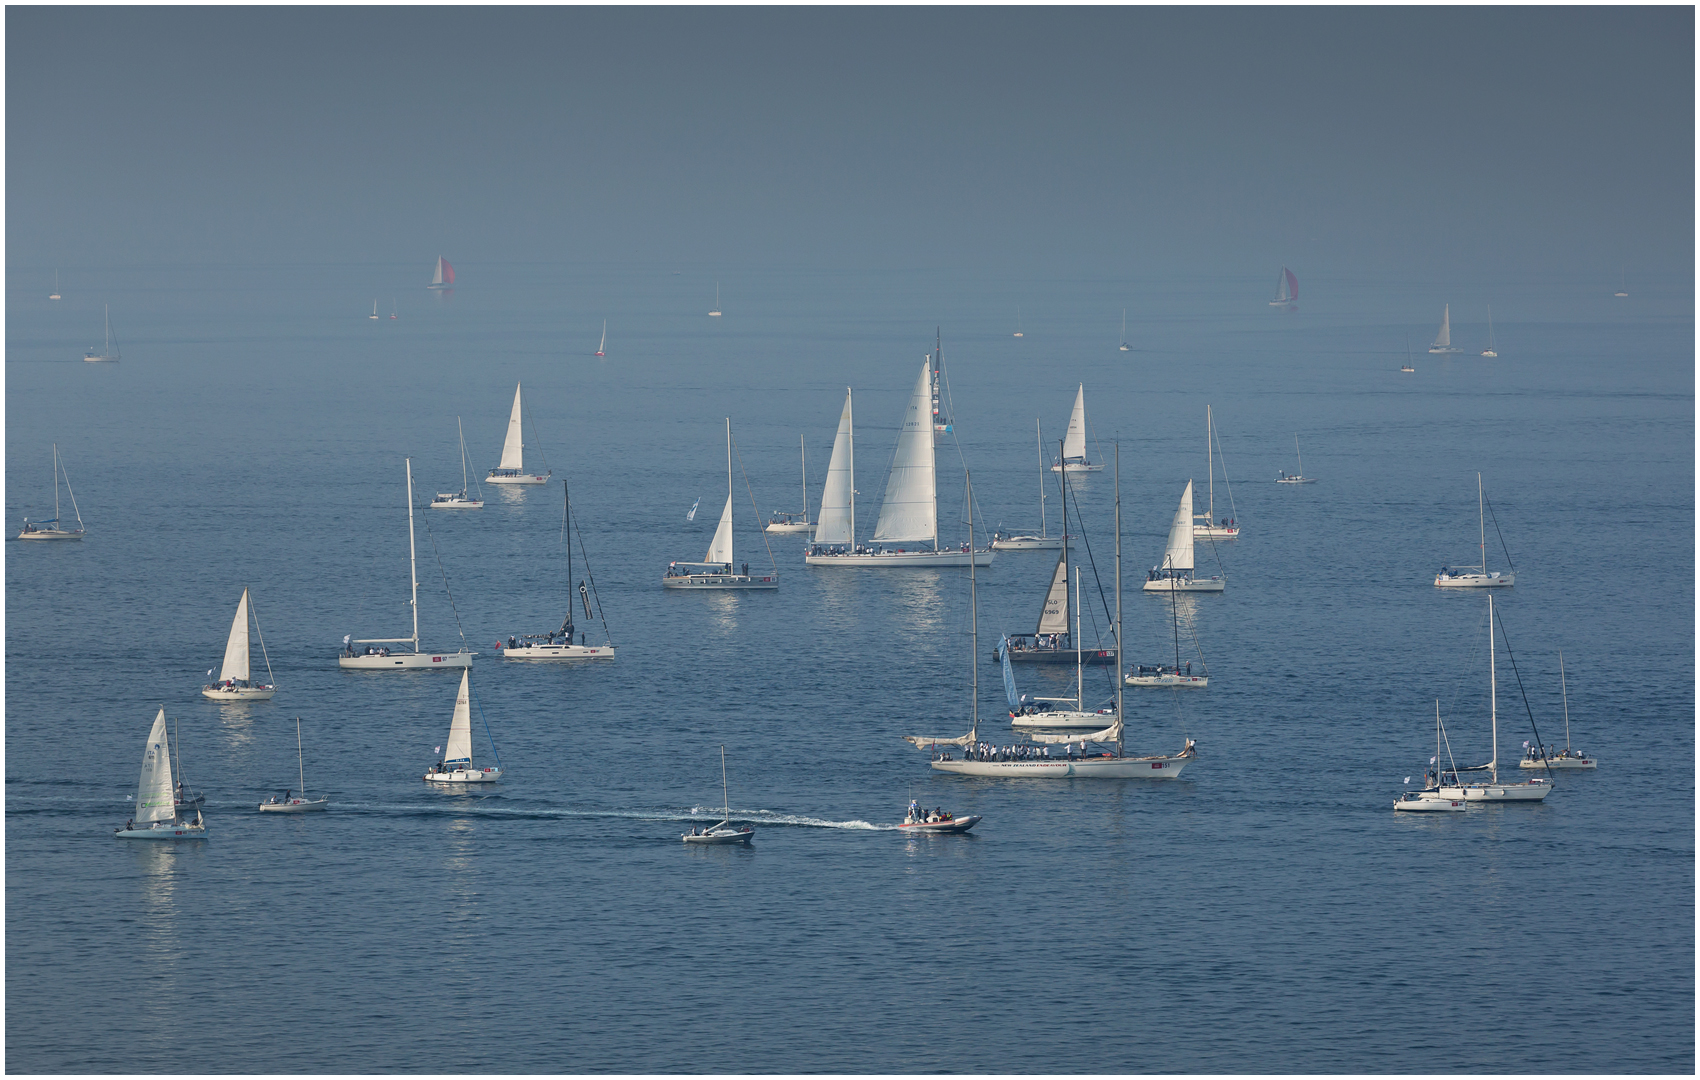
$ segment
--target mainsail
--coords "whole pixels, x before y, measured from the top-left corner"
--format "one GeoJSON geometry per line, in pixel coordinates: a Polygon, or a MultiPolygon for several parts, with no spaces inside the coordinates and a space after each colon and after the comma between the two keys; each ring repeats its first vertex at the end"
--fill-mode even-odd
{"type": "Polygon", "coordinates": [[[463,674],[463,679],[458,692],[443,760],[444,765],[471,765],[471,741],[469,689],[470,667],[463,674]]]}
{"type": "Polygon", "coordinates": [[[906,542],[931,541],[937,547],[937,522],[934,450],[934,431],[930,409],[930,363],[925,359],[905,414],[879,518],[873,539],[878,542],[906,542]]]}
{"type": "Polygon", "coordinates": [[[439,256],[431,283],[429,287],[441,289],[452,288],[455,278],[454,268],[443,258],[439,256]]]}
{"type": "Polygon", "coordinates": [[[813,538],[819,544],[850,544],[854,542],[854,457],[852,403],[851,391],[847,388],[846,399],[841,413],[823,492],[819,519],[813,538]]]}
{"type": "Polygon", "coordinates": [[[1443,320],[1436,338],[1431,344],[1431,348],[1443,348],[1450,347],[1449,304],[1443,309],[1443,320]]]}
{"type": "Polygon", "coordinates": [[[1020,713],[1021,705],[1009,653],[1010,645],[1009,639],[1006,634],[1000,642],[999,651],[1003,680],[1009,711],[1012,717],[1020,713]]]}
{"type": "Polygon", "coordinates": [[[249,646],[249,591],[245,588],[239,603],[227,643],[227,648],[219,678],[221,682],[229,680],[247,681],[250,677],[249,646]]]}
{"type": "Polygon", "coordinates": [[[1189,480],[1180,500],[1169,534],[1162,568],[1166,570],[1184,570],[1189,571],[1194,569],[1194,541],[1192,528],[1193,506],[1193,483],[1189,480]]]}
{"type": "Polygon", "coordinates": [[[731,564],[733,560],[732,526],[732,499],[729,495],[712,541],[705,558],[705,562],[714,563],[731,564]]]}
{"type": "Polygon", "coordinates": [[[134,821],[139,825],[172,820],[176,817],[166,717],[162,706],[155,720],[148,739],[140,774],[136,799],[137,807],[134,821]]]}
{"type": "Polygon", "coordinates": [[[1067,634],[1069,627],[1069,594],[1067,548],[1066,543],[1058,558],[1052,583],[1043,603],[1035,632],[1037,634],[1067,634]]]}
{"type": "Polygon", "coordinates": [[[1083,461],[1086,454],[1085,412],[1083,384],[1080,384],[1066,432],[1063,445],[1063,456],[1065,461],[1083,461]]]}
{"type": "Polygon", "coordinates": [[[523,470],[523,446],[521,384],[516,383],[516,392],[509,421],[500,464],[500,469],[523,470]]]}

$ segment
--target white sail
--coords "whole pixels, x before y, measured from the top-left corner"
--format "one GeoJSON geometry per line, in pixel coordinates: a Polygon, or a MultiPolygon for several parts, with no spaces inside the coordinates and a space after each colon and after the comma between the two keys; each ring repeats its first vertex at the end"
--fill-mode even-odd
{"type": "Polygon", "coordinates": [[[1090,733],[1052,733],[1028,732],[1027,737],[1034,742],[1054,744],[1061,744],[1077,742],[1093,742],[1106,743],[1115,742],[1120,738],[1121,726],[1118,720],[1109,727],[1090,733]]]}
{"type": "Polygon", "coordinates": [[[221,682],[228,680],[246,681],[250,678],[249,645],[249,591],[245,588],[238,606],[227,644],[227,648],[219,678],[221,682]]]}
{"type": "Polygon", "coordinates": [[[434,286],[442,286],[444,283],[444,261],[441,255],[437,261],[431,283],[434,286]]]}
{"type": "Polygon", "coordinates": [[[902,736],[903,740],[911,743],[918,748],[924,749],[936,746],[970,746],[976,741],[972,731],[970,734],[953,738],[938,738],[926,736],[902,736]]]}
{"type": "Polygon", "coordinates": [[[139,779],[134,820],[137,825],[147,825],[155,822],[173,820],[176,816],[166,717],[162,707],[153,724],[147,743],[139,779]]]}
{"type": "Polygon", "coordinates": [[[1449,304],[1443,309],[1443,320],[1436,338],[1431,344],[1431,348],[1443,348],[1451,346],[1449,322],[1449,304]]]}
{"type": "Polygon", "coordinates": [[[1063,456],[1066,461],[1084,459],[1086,454],[1086,429],[1083,384],[1079,388],[1068,425],[1063,445],[1063,456]]]}
{"type": "Polygon", "coordinates": [[[1067,550],[1065,546],[1057,562],[1052,584],[1044,600],[1035,633],[1040,634],[1069,633],[1069,596],[1067,550]]]}
{"type": "Polygon", "coordinates": [[[1180,501],[1169,534],[1162,568],[1166,570],[1184,570],[1189,571],[1194,569],[1194,540],[1192,528],[1193,508],[1193,483],[1189,479],[1180,501]]]}
{"type": "Polygon", "coordinates": [[[732,499],[729,495],[712,541],[705,558],[705,562],[731,564],[733,560],[732,521],[732,499]]]}
{"type": "Polygon", "coordinates": [[[1276,299],[1277,302],[1286,302],[1291,300],[1291,296],[1287,282],[1288,270],[1283,266],[1278,274],[1278,279],[1276,299]]]}
{"type": "Polygon", "coordinates": [[[523,471],[523,446],[521,385],[516,383],[516,391],[506,435],[499,468],[523,471]]]}
{"type": "Polygon", "coordinates": [[[879,518],[873,539],[878,542],[937,541],[937,522],[934,450],[934,431],[930,409],[930,363],[924,360],[904,418],[879,518]]]}
{"type": "Polygon", "coordinates": [[[463,672],[463,679],[459,689],[443,758],[444,764],[471,763],[471,738],[469,686],[470,668],[463,672]]]}
{"type": "Polygon", "coordinates": [[[854,542],[854,508],[853,504],[854,462],[852,401],[851,390],[847,389],[846,399],[841,413],[823,492],[819,519],[814,535],[814,542],[822,544],[850,544],[854,542]]]}

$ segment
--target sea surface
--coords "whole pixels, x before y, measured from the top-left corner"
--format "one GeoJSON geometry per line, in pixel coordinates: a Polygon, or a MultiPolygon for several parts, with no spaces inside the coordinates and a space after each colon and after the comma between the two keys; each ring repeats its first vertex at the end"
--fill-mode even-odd
{"type": "MultiPolygon", "coordinates": [[[[935,268],[876,273],[462,264],[451,297],[426,292],[429,266],[60,268],[64,301],[47,301],[53,267],[11,267],[7,280],[5,529],[51,515],[56,441],[88,531],[83,543],[6,545],[6,1067],[13,1072],[1076,1071],[1690,1072],[1694,1071],[1695,443],[1693,281],[1651,281],[1614,300],[1614,277],[1447,282],[1329,277],[1300,267],[1301,310],[1269,309],[1274,270],[1213,279],[1015,280],[935,268]],[[799,536],[761,539],[756,516],[801,508],[800,435],[814,511],[846,387],[855,389],[859,532],[871,532],[906,397],[939,333],[955,429],[938,447],[944,541],[965,536],[964,465],[972,474],[977,528],[1039,526],[1038,420],[1052,448],[1084,383],[1093,457],[1118,463],[1128,661],[1192,660],[1208,690],[1127,692],[1129,751],[1171,753],[1196,738],[1199,757],[1177,781],[1011,781],[939,775],[899,736],[966,733],[977,657],[981,737],[1010,741],[993,649],[999,633],[1031,631],[1055,555],[1007,552],[977,574],[978,651],[967,571],[806,569],[799,536]],[[482,512],[417,511],[419,616],[428,649],[475,648],[475,760],[508,770],[489,792],[434,789],[418,779],[447,735],[456,675],[339,671],[340,640],[410,634],[405,458],[412,457],[415,505],[460,486],[458,417],[476,475],[496,464],[516,383],[527,402],[527,463],[571,484],[575,576],[592,580],[607,621],[576,619],[617,661],[587,666],[500,661],[494,641],[558,627],[571,598],[562,542],[563,487],[484,488],[482,512]],[[1486,762],[1491,748],[1485,596],[1433,588],[1436,568],[1478,562],[1477,472],[1490,505],[1486,560],[1518,578],[1497,596],[1499,756],[1511,774],[1525,739],[1564,744],[1563,650],[1571,742],[1601,759],[1597,774],[1560,774],[1545,804],[1404,816],[1391,804],[1434,755],[1437,700],[1459,764],[1486,762]],[[1206,404],[1221,431],[1213,503],[1244,535],[1197,551],[1227,592],[1171,603],[1139,592],[1189,478],[1207,503],[1206,404]],[[208,794],[205,843],[121,842],[149,724],[164,705],[190,782],[208,794]],[[781,575],[775,593],[675,594],[659,587],[667,561],[702,559],[725,499],[725,419],[732,421],[737,559],[781,575]],[[280,691],[272,702],[223,707],[198,697],[247,586],[280,691]],[[968,836],[907,838],[892,829],[910,798],[985,818],[968,836]],[[750,848],[687,848],[679,834],[718,819],[724,746],[733,819],[757,826],[750,848]],[[308,793],[330,795],[330,811],[303,819],[259,815],[256,802],[297,782],[296,716],[308,793]],[[83,364],[109,302],[122,362],[83,364]],[[1446,302],[1460,356],[1425,353],[1446,302]],[[1295,436],[1311,486],[1271,483],[1297,467],[1295,436]],[[1490,303],[1499,359],[1481,358],[1490,303]]],[[[1070,512],[1087,583],[1084,637],[1106,642],[1115,601],[1115,470],[1073,484],[1070,512]]],[[[1073,675],[1020,671],[1023,693],[1063,694],[1073,675]]],[[[1086,675],[1093,702],[1113,693],[1103,670],[1086,675]]]]}

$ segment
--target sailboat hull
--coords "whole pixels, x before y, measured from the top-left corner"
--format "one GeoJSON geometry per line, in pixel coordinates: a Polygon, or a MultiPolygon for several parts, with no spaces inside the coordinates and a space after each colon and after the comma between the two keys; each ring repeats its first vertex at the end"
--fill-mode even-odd
{"type": "Polygon", "coordinates": [[[202,688],[202,695],[210,700],[221,701],[240,701],[269,700],[275,695],[276,686],[237,686],[209,685],[202,688]]]}
{"type": "Polygon", "coordinates": [[[778,588],[777,577],[772,575],[761,577],[738,575],[705,574],[701,575],[677,575],[663,578],[663,588],[679,590],[774,590],[778,588]]]}
{"type": "Polygon", "coordinates": [[[429,506],[434,509],[462,509],[473,510],[482,509],[484,505],[483,501],[467,498],[462,494],[440,494],[432,500],[429,506]]]}
{"type": "Polygon", "coordinates": [[[1070,710],[1041,712],[1013,717],[1011,723],[1013,728],[1018,731],[1062,732],[1072,730],[1078,730],[1091,732],[1104,730],[1115,722],[1114,713],[1079,712],[1070,710]]]}
{"type": "Polygon", "coordinates": [[[1062,538],[1048,538],[1025,536],[1013,536],[1008,538],[994,539],[989,547],[994,551],[1060,550],[1063,543],[1062,538]]]}
{"type": "Polygon", "coordinates": [[[1416,812],[1463,812],[1466,808],[1465,800],[1443,797],[1431,791],[1408,793],[1394,804],[1395,811],[1416,812]]]}
{"type": "Polygon", "coordinates": [[[1236,526],[1230,527],[1224,526],[1193,524],[1193,536],[1221,539],[1236,539],[1240,534],[1240,528],[1236,526]]]}
{"type": "Polygon", "coordinates": [[[1074,473],[1102,471],[1106,466],[1100,464],[1078,463],[1072,462],[1062,466],[1054,465],[1050,467],[1050,472],[1063,472],[1074,473]]]}
{"type": "Polygon", "coordinates": [[[701,833],[692,833],[682,834],[681,838],[684,843],[691,844],[723,845],[730,844],[749,844],[753,837],[753,827],[747,826],[738,829],[726,828],[717,828],[701,833]]]}
{"type": "Polygon", "coordinates": [[[904,551],[898,550],[873,553],[811,554],[805,556],[806,565],[813,566],[854,567],[944,567],[990,566],[996,553],[990,550],[962,551],[904,551]]]}
{"type": "Polygon", "coordinates": [[[61,530],[32,529],[19,533],[18,540],[81,540],[84,536],[83,531],[61,530]]]}
{"type": "Polygon", "coordinates": [[[503,769],[492,767],[482,769],[457,769],[440,771],[430,770],[422,778],[425,782],[444,783],[488,783],[498,781],[503,773],[503,769]]]}
{"type": "Polygon", "coordinates": [[[1225,581],[1219,577],[1202,579],[1182,579],[1174,580],[1163,578],[1148,580],[1143,583],[1143,591],[1150,593],[1190,593],[1221,592],[1225,591],[1225,581]]]}
{"type": "Polygon", "coordinates": [[[1159,675],[1148,675],[1130,674],[1124,677],[1124,685],[1142,687],[1165,687],[1208,688],[1208,677],[1169,673],[1164,673],[1159,675]]]}
{"type": "Polygon", "coordinates": [[[1468,802],[1520,802],[1543,801],[1553,789],[1550,781],[1536,779],[1523,783],[1510,783],[1506,784],[1490,783],[1455,786],[1443,786],[1438,789],[1439,797],[1449,799],[1462,799],[1468,802]]]}
{"type": "Polygon", "coordinates": [[[539,485],[548,483],[552,475],[552,471],[543,475],[520,473],[516,471],[495,469],[486,477],[485,482],[494,484],[539,485]]]}
{"type": "Polygon", "coordinates": [[[464,669],[472,666],[472,659],[477,653],[464,651],[455,653],[433,654],[429,653],[391,652],[388,656],[372,655],[339,656],[339,667],[352,670],[447,669],[464,669]]]}
{"type": "Polygon", "coordinates": [[[565,644],[537,644],[503,649],[500,654],[504,659],[517,660],[613,660],[616,652],[612,646],[589,646],[565,644]]]}
{"type": "Polygon", "coordinates": [[[292,799],[282,802],[274,802],[260,803],[257,808],[259,812],[270,813],[284,813],[295,814],[325,811],[328,805],[328,796],[315,800],[292,799]]]}
{"type": "Polygon", "coordinates": [[[1580,770],[1593,770],[1597,768],[1597,759],[1575,756],[1570,757],[1555,756],[1544,759],[1536,758],[1525,758],[1520,763],[1520,767],[1525,769],[1580,770]]]}
{"type": "Polygon", "coordinates": [[[204,822],[197,824],[193,823],[173,822],[171,823],[159,823],[153,827],[117,829],[114,834],[116,838],[152,840],[198,840],[207,838],[207,831],[204,822]]]}
{"type": "Polygon", "coordinates": [[[1438,573],[1434,581],[1435,587],[1448,588],[1476,588],[1514,586],[1515,572],[1492,572],[1485,574],[1479,573],[1457,574],[1438,573]]]}
{"type": "Polygon", "coordinates": [[[810,532],[815,528],[815,524],[810,522],[784,522],[780,523],[770,523],[766,525],[764,531],[771,534],[793,534],[810,532]]]}
{"type": "Polygon", "coordinates": [[[944,759],[931,762],[932,768],[937,771],[974,776],[1020,778],[1099,778],[1172,779],[1177,777],[1194,755],[1183,755],[1128,758],[1098,758],[991,761],[944,759]]]}

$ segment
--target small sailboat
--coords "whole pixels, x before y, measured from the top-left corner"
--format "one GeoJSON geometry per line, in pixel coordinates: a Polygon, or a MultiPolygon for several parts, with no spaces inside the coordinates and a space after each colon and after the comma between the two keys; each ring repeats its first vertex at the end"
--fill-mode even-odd
{"type": "Polygon", "coordinates": [[[1415,371],[1412,361],[1410,350],[1408,334],[1406,339],[1407,355],[1407,359],[1400,369],[1401,373],[1411,373],[1415,371]]]}
{"type": "Polygon", "coordinates": [[[722,844],[749,843],[753,837],[753,825],[732,826],[730,817],[724,746],[722,744],[721,751],[723,778],[723,818],[718,824],[702,829],[695,828],[681,836],[682,841],[689,844],[722,844]]]}
{"type": "Polygon", "coordinates": [[[804,437],[800,435],[799,440],[802,469],[803,509],[801,513],[775,511],[765,528],[766,532],[774,534],[790,534],[807,532],[814,528],[814,523],[809,520],[806,463],[806,448],[804,444],[804,437]]]}
{"type": "Polygon", "coordinates": [[[1483,560],[1479,565],[1459,567],[1445,566],[1437,574],[1434,581],[1435,587],[1452,588],[1468,588],[1513,586],[1515,582],[1514,570],[1489,572],[1485,564],[1485,498],[1483,493],[1481,476],[1478,472],[1479,551],[1483,560]]]}
{"type": "Polygon", "coordinates": [[[1295,452],[1297,457],[1299,472],[1291,475],[1281,472],[1275,482],[1286,484],[1306,484],[1316,482],[1314,478],[1304,477],[1302,467],[1302,452],[1299,447],[1299,441],[1295,433],[1295,452]]]}
{"type": "Polygon", "coordinates": [[[733,529],[732,446],[728,417],[726,423],[728,486],[728,498],[704,561],[698,563],[675,561],[669,563],[662,581],[663,587],[671,589],[714,590],[772,590],[778,588],[776,565],[768,575],[758,577],[750,575],[747,562],[740,573],[734,569],[733,529]]]}
{"type": "Polygon", "coordinates": [[[1218,523],[1214,518],[1213,486],[1214,468],[1214,458],[1219,447],[1219,434],[1214,431],[1212,407],[1207,404],[1207,450],[1208,506],[1206,515],[1194,517],[1193,532],[1195,537],[1205,537],[1223,539],[1237,539],[1240,533],[1231,492],[1231,483],[1228,479],[1224,458],[1224,478],[1230,500],[1231,515],[1218,523]]]}
{"type": "MultiPolygon", "coordinates": [[[[1046,499],[1047,466],[1043,450],[1042,427],[1036,417],[1036,434],[1039,456],[1039,481],[1041,520],[1041,533],[1037,536],[1022,534],[1006,536],[1000,532],[995,532],[990,547],[997,551],[1022,550],[1053,550],[1063,547],[1063,536],[1052,538],[1048,536],[1045,505],[1046,499]]],[[[1066,526],[1066,500],[1064,514],[1066,526]]]]}
{"type": "Polygon", "coordinates": [[[469,494],[469,481],[468,462],[464,439],[464,431],[461,418],[457,416],[457,432],[459,433],[460,453],[463,469],[463,488],[458,492],[444,493],[438,492],[429,504],[431,508],[450,509],[482,509],[484,505],[481,488],[476,499],[469,494]]]}
{"type": "MultiPolygon", "coordinates": [[[[1444,728],[1440,717],[1440,701],[1436,699],[1436,754],[1431,760],[1431,768],[1425,779],[1425,787],[1420,790],[1405,790],[1393,806],[1394,811],[1407,812],[1464,812],[1467,808],[1467,801],[1460,797],[1442,796],[1438,788],[1439,766],[1443,753],[1450,754],[1449,748],[1443,751],[1444,728]]],[[[1409,783],[1411,778],[1407,776],[1404,783],[1409,783]]]]}
{"type": "Polygon", "coordinates": [[[1127,341],[1126,326],[1126,309],[1124,308],[1123,313],[1121,338],[1119,350],[1125,352],[1130,351],[1130,347],[1127,341]]]}
{"type": "Polygon", "coordinates": [[[121,353],[111,331],[109,305],[105,305],[105,343],[99,352],[92,350],[85,353],[84,360],[88,362],[118,362],[121,358],[121,353]]]}
{"type": "Polygon", "coordinates": [[[594,356],[601,357],[605,357],[606,330],[606,319],[604,321],[601,338],[594,356]]]}
{"type": "MultiPolygon", "coordinates": [[[[422,779],[426,782],[441,783],[486,783],[498,781],[504,772],[491,735],[490,740],[492,753],[498,763],[492,767],[476,768],[472,760],[472,744],[470,718],[470,670],[466,670],[458,691],[450,728],[442,759],[428,768],[422,779]]],[[[489,737],[487,720],[486,731],[489,737]]]]}
{"type": "Polygon", "coordinates": [[[929,834],[965,833],[982,820],[982,815],[968,815],[957,817],[941,808],[928,811],[921,807],[916,800],[911,799],[905,818],[897,827],[900,832],[912,834],[920,833],[929,834]]]}
{"type": "Polygon", "coordinates": [[[1180,499],[1169,533],[1164,554],[1160,563],[1149,571],[1142,591],[1157,593],[1180,592],[1221,592],[1225,590],[1225,581],[1222,575],[1205,578],[1196,578],[1193,523],[1193,482],[1189,480],[1180,499]]]}
{"type": "Polygon", "coordinates": [[[274,796],[268,800],[259,804],[257,808],[260,812],[279,813],[300,813],[324,811],[328,805],[328,795],[315,800],[308,798],[305,790],[300,725],[300,718],[296,717],[298,751],[298,770],[299,788],[285,791],[281,796],[274,796]]]}
{"type": "Polygon", "coordinates": [[[53,289],[48,298],[50,301],[57,301],[62,299],[59,284],[59,272],[55,268],[55,281],[53,289]]]}
{"type": "Polygon", "coordinates": [[[1568,715],[1567,688],[1565,682],[1563,658],[1560,650],[1561,693],[1563,694],[1566,743],[1562,750],[1526,744],[1524,757],[1519,767],[1530,769],[1551,769],[1592,770],[1597,768],[1598,759],[1572,748],[1568,715]]]}
{"type": "Polygon", "coordinates": [[[25,517],[18,540],[81,540],[86,534],[69,480],[67,471],[63,468],[56,444],[53,445],[55,517],[49,520],[33,522],[25,517]],[[77,524],[75,529],[63,528],[60,521],[59,482],[62,474],[65,488],[72,502],[77,524]]]}
{"type": "MultiPolygon", "coordinates": [[[[1200,651],[1200,674],[1194,675],[1192,671],[1192,663],[1189,659],[1183,667],[1179,652],[1178,622],[1179,590],[1170,589],[1172,634],[1174,646],[1174,662],[1172,666],[1138,664],[1124,676],[1124,685],[1142,687],[1207,688],[1209,683],[1208,670],[1204,667],[1202,652],[1200,651]]],[[[1192,614],[1189,606],[1189,619],[1192,614]]]]}
{"type": "MultiPolygon", "coordinates": [[[[1009,640],[1006,635],[1000,645],[1001,665],[1011,723],[1015,729],[1025,731],[1099,731],[1114,722],[1116,714],[1114,708],[1101,706],[1093,711],[1084,709],[1084,662],[1081,652],[1075,651],[1077,674],[1077,693],[1074,697],[1032,696],[1018,694],[1010,655],[1009,640]]],[[[1080,633],[1080,615],[1078,607],[1075,612],[1074,631],[1077,641],[1080,633]]],[[[1075,567],[1075,592],[1079,594],[1079,568],[1075,567]]]]}
{"type": "Polygon", "coordinates": [[[1291,270],[1283,266],[1278,274],[1276,297],[1269,302],[1269,306],[1286,309],[1295,309],[1298,298],[1298,288],[1296,277],[1291,270]]]}
{"type": "Polygon", "coordinates": [[[1017,306],[1017,329],[1013,332],[1013,337],[1020,338],[1024,337],[1023,331],[1021,325],[1021,319],[1019,306],[1017,306]]]}
{"type": "Polygon", "coordinates": [[[372,312],[369,316],[369,320],[378,320],[380,317],[378,313],[378,302],[375,298],[372,312]]]}
{"type": "MultiPolygon", "coordinates": [[[[573,600],[569,590],[563,624],[558,630],[546,634],[509,636],[505,648],[499,641],[496,646],[498,655],[510,660],[613,660],[615,655],[605,618],[602,619],[605,645],[587,646],[581,633],[579,643],[574,644],[573,600]]],[[[565,478],[563,484],[564,503],[562,532],[566,553],[567,582],[570,590],[573,582],[572,538],[573,526],[570,511],[570,493],[565,478]]],[[[576,587],[587,620],[592,619],[590,591],[581,579],[576,587]]],[[[597,607],[600,614],[599,596],[597,607]]]]}
{"type": "Polygon", "coordinates": [[[1086,454],[1086,413],[1084,403],[1083,383],[1077,387],[1077,397],[1072,409],[1061,451],[1061,458],[1050,467],[1052,472],[1089,472],[1102,471],[1105,466],[1101,463],[1094,464],[1088,461],[1086,454]]]}
{"type": "Polygon", "coordinates": [[[346,634],[338,660],[340,668],[364,670],[436,669],[469,668],[475,654],[463,646],[454,653],[433,653],[420,650],[417,599],[418,577],[416,560],[411,473],[411,459],[406,459],[411,595],[410,605],[413,619],[413,633],[410,638],[394,639],[353,639],[346,634]],[[412,645],[410,650],[390,648],[404,643],[412,645]]]}
{"type": "Polygon", "coordinates": [[[545,474],[525,471],[524,460],[522,385],[516,381],[516,391],[506,432],[500,464],[489,471],[486,479],[499,484],[536,485],[547,483],[553,475],[545,463],[545,474]]]}
{"type": "Polygon", "coordinates": [[[1432,354],[1455,354],[1464,352],[1463,348],[1452,346],[1451,341],[1449,317],[1449,303],[1443,308],[1443,319],[1436,337],[1427,351],[1432,354]]]}
{"type": "Polygon", "coordinates": [[[1495,664],[1496,652],[1494,633],[1495,616],[1492,593],[1488,597],[1488,623],[1490,651],[1490,709],[1493,745],[1490,761],[1484,765],[1459,769],[1455,764],[1440,773],[1435,789],[1439,797],[1477,802],[1523,802],[1544,800],[1552,790],[1551,779],[1538,778],[1525,782],[1501,783],[1497,771],[1497,688],[1495,664]],[[1487,781],[1461,779],[1463,773],[1488,773],[1487,781]]]}
{"type": "Polygon", "coordinates": [[[1495,358],[1499,355],[1495,350],[1495,346],[1492,317],[1491,314],[1491,305],[1488,309],[1489,331],[1489,342],[1486,349],[1483,350],[1480,355],[1484,357],[1495,358]]]}
{"type": "Polygon", "coordinates": [[[252,607],[248,589],[244,588],[228,637],[226,651],[217,682],[202,687],[203,697],[222,702],[268,700],[272,698],[276,689],[264,644],[257,622],[257,612],[252,607]],[[250,620],[262,646],[262,654],[268,670],[268,680],[262,683],[250,680],[250,659],[251,649],[249,631],[250,620]]]}
{"type": "Polygon", "coordinates": [[[455,282],[455,272],[451,264],[439,255],[431,282],[427,287],[432,290],[452,290],[455,282]]]}
{"type": "Polygon", "coordinates": [[[1625,268],[1620,266],[1620,289],[1614,293],[1614,297],[1625,298],[1629,295],[1626,290],[1626,283],[1625,268]]]}
{"type": "Polygon", "coordinates": [[[397,320],[398,318],[395,300],[392,297],[392,313],[389,318],[392,320],[397,320]]]}
{"type": "Polygon", "coordinates": [[[114,833],[117,838],[170,840],[203,839],[207,836],[205,823],[198,805],[194,806],[193,818],[186,818],[179,814],[173,781],[170,742],[164,710],[161,706],[148,736],[135,799],[135,815],[114,833]]]}
{"type": "Polygon", "coordinates": [[[713,317],[721,317],[722,313],[719,298],[719,286],[717,280],[716,285],[716,296],[714,306],[707,315],[713,317]]]}

